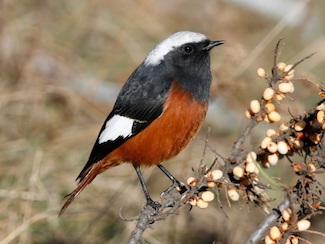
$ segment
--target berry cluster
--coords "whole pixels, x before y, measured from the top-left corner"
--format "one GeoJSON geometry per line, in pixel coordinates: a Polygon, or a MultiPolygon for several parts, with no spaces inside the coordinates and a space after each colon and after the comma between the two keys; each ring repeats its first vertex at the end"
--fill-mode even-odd
{"type": "MultiPolygon", "coordinates": [[[[307,212],[312,213],[318,211],[320,204],[320,198],[318,194],[313,192],[310,185],[314,185],[316,181],[315,176],[317,171],[324,167],[324,161],[317,152],[322,151],[319,145],[322,141],[325,129],[325,105],[323,100],[317,107],[305,115],[293,117],[289,122],[279,124],[278,130],[270,129],[267,130],[256,152],[257,156],[256,159],[263,167],[267,168],[277,165],[280,159],[286,157],[290,163],[294,173],[303,177],[298,182],[293,191],[298,196],[300,208],[297,212],[301,214],[307,212]],[[305,158],[297,162],[292,157],[296,153],[305,158]]],[[[246,117],[261,122],[263,121],[271,123],[281,121],[281,115],[275,109],[273,101],[276,101],[279,105],[286,95],[294,91],[294,87],[292,80],[294,77],[294,65],[287,65],[281,62],[276,65],[276,72],[272,72],[273,76],[270,78],[266,78],[266,72],[260,67],[257,72],[258,76],[264,78],[268,81],[269,87],[264,90],[261,102],[255,100],[251,101],[249,110],[246,111],[246,117]]],[[[292,212],[290,208],[282,211],[282,221],[279,226],[272,226],[264,239],[265,243],[277,243],[283,239],[288,243],[298,243],[297,233],[308,229],[311,225],[310,221],[300,216],[301,220],[297,221],[293,221],[290,216],[297,216],[297,214],[292,212]]]]}
{"type": "MultiPolygon", "coordinates": [[[[217,169],[218,170],[213,170],[208,172],[205,176],[205,183],[207,187],[204,187],[200,189],[199,193],[194,196],[188,200],[188,203],[193,206],[196,206],[202,209],[207,208],[209,202],[213,201],[215,197],[213,192],[205,189],[210,188],[212,188],[219,184],[223,176],[223,172],[222,171],[217,169]]],[[[186,182],[188,186],[192,187],[196,186],[198,180],[194,177],[192,176],[188,178],[186,182]]]]}
{"type": "MultiPolygon", "coordinates": [[[[308,153],[317,150],[316,146],[320,143],[324,133],[325,127],[325,105],[321,104],[313,111],[312,111],[303,117],[299,116],[294,118],[289,122],[280,124],[278,132],[272,129],[267,130],[266,135],[262,140],[260,144],[260,149],[258,152],[258,159],[264,167],[268,167],[276,165],[278,163],[279,159],[285,156],[291,156],[295,153],[303,151],[308,153]]],[[[312,159],[305,165],[309,169],[310,173],[314,173],[317,168],[312,159]]],[[[301,163],[293,163],[294,169],[297,174],[300,174],[301,163]]]]}
{"type": "MultiPolygon", "coordinates": [[[[264,90],[260,100],[253,100],[249,103],[249,107],[245,113],[246,118],[250,120],[248,124],[234,144],[228,158],[218,154],[216,161],[221,160],[219,169],[213,170],[202,165],[199,169],[197,177],[189,177],[186,183],[191,189],[190,193],[184,201],[193,206],[204,209],[215,199],[214,193],[221,189],[225,189],[227,199],[238,202],[241,197],[259,206],[268,214],[270,198],[265,190],[271,188],[272,184],[279,184],[269,176],[266,170],[272,166],[277,166],[282,158],[286,159],[294,174],[298,176],[296,185],[283,187],[287,194],[285,198],[290,206],[282,212],[279,219],[277,214],[278,224],[274,222],[267,224],[263,231],[257,234],[260,240],[264,239],[265,243],[298,243],[300,232],[308,230],[311,224],[308,219],[325,209],[321,206],[323,192],[323,188],[317,180],[316,175],[323,172],[325,165],[325,141],[323,137],[325,130],[325,99],[318,103],[316,107],[303,115],[291,116],[291,120],[281,124],[281,115],[278,108],[284,99],[294,92],[294,79],[296,66],[312,55],[306,57],[292,65],[277,61],[279,42],[276,49],[274,64],[271,76],[267,77],[266,71],[262,68],[257,69],[257,75],[266,80],[268,86],[264,90]],[[251,131],[256,125],[263,122],[273,123],[278,127],[274,129],[267,129],[257,148],[247,151],[243,150],[245,142],[251,131]],[[261,176],[271,184],[266,184],[260,181],[261,176]],[[268,234],[263,234],[268,230],[268,234]]],[[[325,90],[319,85],[315,84],[321,90],[320,95],[325,98],[325,90]]]]}
{"type": "Polygon", "coordinates": [[[300,232],[305,231],[309,229],[311,225],[310,221],[306,219],[302,219],[298,221],[293,222],[293,214],[292,210],[289,208],[282,211],[281,218],[278,225],[275,225],[271,227],[269,233],[265,236],[264,241],[265,244],[274,244],[279,242],[287,233],[289,234],[286,240],[285,244],[298,244],[298,239],[296,235],[292,234],[290,234],[290,231],[296,232],[300,232]]]}
{"type": "Polygon", "coordinates": [[[294,92],[294,86],[292,82],[294,75],[294,66],[290,64],[288,65],[282,62],[277,64],[277,79],[273,80],[266,77],[266,73],[263,68],[259,68],[257,71],[258,76],[266,79],[270,86],[265,89],[262,97],[263,111],[261,111],[261,103],[257,100],[251,100],[249,109],[245,113],[246,118],[251,119],[252,116],[259,115],[258,120],[259,122],[264,121],[271,123],[281,121],[281,116],[276,110],[273,100],[279,102],[283,100],[286,95],[294,92]]]}

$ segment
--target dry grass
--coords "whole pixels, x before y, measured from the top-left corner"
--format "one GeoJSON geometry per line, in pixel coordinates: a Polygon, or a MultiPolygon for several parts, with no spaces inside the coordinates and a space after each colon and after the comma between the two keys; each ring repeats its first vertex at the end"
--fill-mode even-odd
{"type": "MultiPolygon", "coordinates": [[[[263,43],[259,55],[251,56],[254,47],[269,34],[276,23],[243,9],[215,1],[155,1],[145,0],[137,2],[129,0],[115,1],[35,1],[0,1],[0,142],[0,243],[125,243],[133,227],[133,223],[124,223],[118,216],[121,206],[124,215],[132,216],[137,214],[145,201],[132,168],[125,164],[100,176],[81,195],[62,218],[58,219],[57,214],[62,202],[62,198],[75,187],[75,178],[83,166],[99,129],[114,100],[115,89],[121,85],[154,45],[169,34],[178,30],[192,30],[202,32],[214,39],[226,39],[227,44],[213,53],[212,68],[218,82],[213,85],[212,95],[221,97],[227,109],[242,114],[244,104],[257,95],[263,85],[253,77],[258,66],[270,67],[274,45],[279,37],[287,37],[286,57],[297,59],[296,55],[302,56],[311,49],[319,52],[319,57],[305,68],[311,78],[313,73],[318,79],[324,79],[325,74],[319,63],[324,63],[324,38],[319,33],[309,41],[300,41],[305,25],[292,29],[286,26],[281,31],[270,36],[270,43],[263,43]],[[236,67],[242,67],[249,59],[251,64],[236,76],[236,67]],[[103,96],[97,93],[108,87],[108,92],[103,96]]],[[[242,243],[257,225],[264,215],[261,211],[243,203],[234,204],[231,209],[225,206],[224,211],[216,204],[205,210],[183,210],[180,214],[156,225],[154,230],[145,232],[145,238],[151,243],[210,243],[215,240],[219,243],[242,243]]],[[[165,165],[181,180],[191,175],[191,167],[197,167],[202,154],[205,128],[202,134],[180,156],[165,165]]],[[[212,128],[211,146],[220,152],[227,151],[236,137],[237,128],[212,128]]],[[[156,197],[170,182],[155,169],[147,169],[146,174],[151,192],[156,197]]],[[[292,111],[301,111],[310,105],[297,101],[315,101],[305,84],[301,84],[292,111]]],[[[305,8],[313,12],[315,6],[309,4],[305,8]]],[[[210,153],[206,159],[209,164],[214,155],[210,153]]],[[[256,144],[255,133],[252,137],[252,146],[256,144]]],[[[319,3],[319,8],[325,8],[319,3]]]]}

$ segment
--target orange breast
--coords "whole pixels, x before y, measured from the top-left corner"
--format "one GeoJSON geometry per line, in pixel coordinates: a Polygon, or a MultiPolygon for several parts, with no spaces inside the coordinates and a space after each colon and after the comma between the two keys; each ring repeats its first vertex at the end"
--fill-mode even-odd
{"type": "Polygon", "coordinates": [[[127,141],[118,148],[112,152],[104,159],[107,166],[114,162],[129,162],[135,165],[143,165],[150,166],[159,163],[176,155],[187,145],[197,132],[201,126],[207,111],[207,104],[196,101],[189,93],[185,92],[179,87],[178,83],[174,82],[171,93],[166,102],[163,114],[137,135],[127,141]]]}

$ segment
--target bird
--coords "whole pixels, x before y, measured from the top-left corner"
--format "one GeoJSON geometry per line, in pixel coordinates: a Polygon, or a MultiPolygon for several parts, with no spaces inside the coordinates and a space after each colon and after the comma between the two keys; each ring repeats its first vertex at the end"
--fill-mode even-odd
{"type": "Polygon", "coordinates": [[[60,217],[66,209],[87,185],[91,183],[97,175],[111,168],[124,163],[129,163],[133,165],[140,182],[148,205],[159,210],[160,204],[151,198],[142,175],[141,167],[157,166],[172,182],[174,187],[184,187],[161,163],[176,156],[181,150],[185,148],[197,133],[204,121],[207,112],[210,94],[210,86],[212,82],[210,63],[210,50],[226,42],[222,40],[212,41],[205,35],[197,32],[187,31],[180,31],[171,35],[156,45],[143,61],[130,76],[119,92],[112,110],[107,117],[100,130],[87,162],[76,179],[78,183],[76,189],[69,194],[59,214],[60,217]]]}

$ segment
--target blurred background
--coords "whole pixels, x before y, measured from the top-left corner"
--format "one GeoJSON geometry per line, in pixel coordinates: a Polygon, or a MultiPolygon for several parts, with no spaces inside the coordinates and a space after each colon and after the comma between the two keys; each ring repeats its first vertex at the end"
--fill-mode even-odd
{"type": "MultiPolygon", "coordinates": [[[[64,0],[0,0],[0,216],[0,243],[126,243],[135,223],[122,221],[119,212],[125,217],[137,216],[145,200],[133,168],[128,163],[99,175],[90,186],[86,188],[60,219],[56,216],[63,203],[63,197],[76,187],[75,179],[85,163],[101,126],[112,107],[119,90],[133,70],[140,64],[150,50],[160,41],[176,31],[189,30],[203,33],[213,40],[225,39],[227,43],[213,50],[211,59],[214,81],[211,92],[211,105],[206,123],[197,137],[180,155],[164,164],[178,179],[183,180],[192,175],[202,157],[208,126],[212,126],[208,145],[219,153],[226,155],[243,127],[247,122],[243,114],[251,99],[259,99],[266,85],[264,80],[257,77],[256,68],[263,67],[270,76],[275,45],[280,38],[285,38],[280,60],[290,64],[313,52],[318,53],[297,68],[296,77],[304,77],[319,83],[325,78],[325,2],[313,0],[277,0],[269,1],[247,0],[181,0],[177,1],[129,0],[112,1],[98,0],[90,1],[64,0]]],[[[229,207],[221,190],[220,195],[222,209],[216,201],[205,210],[184,208],[176,215],[155,224],[154,229],[145,231],[144,238],[151,243],[243,243],[266,215],[261,209],[243,200],[229,207]]],[[[317,89],[308,82],[298,81],[294,84],[297,91],[281,107],[285,118],[291,118],[287,110],[296,115],[311,108],[320,100],[317,89]]],[[[170,185],[168,179],[156,168],[144,170],[152,196],[158,200],[160,193],[170,185]]],[[[270,175],[289,185],[297,180],[285,161],[268,171],[270,175]]],[[[256,148],[269,125],[261,125],[255,129],[246,148],[256,148]]],[[[284,193],[280,188],[268,192],[274,200],[270,206],[275,206],[282,198],[284,193]]],[[[325,232],[320,216],[313,219],[312,229],[325,232]]],[[[211,164],[215,156],[209,149],[203,159],[206,164],[211,164]]],[[[310,240],[319,241],[315,235],[304,235],[310,240]]]]}

